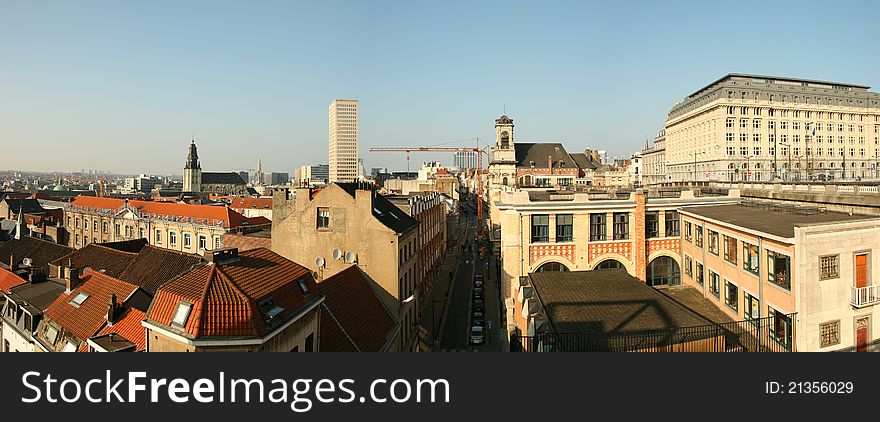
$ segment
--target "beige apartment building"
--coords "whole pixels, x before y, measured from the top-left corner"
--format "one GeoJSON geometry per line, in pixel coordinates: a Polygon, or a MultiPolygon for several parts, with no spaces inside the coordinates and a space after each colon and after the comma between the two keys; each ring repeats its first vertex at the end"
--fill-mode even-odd
{"type": "Polygon", "coordinates": [[[852,179],[877,178],[878,151],[880,147],[880,94],[869,91],[869,86],[803,79],[742,74],[728,74],[688,96],[669,110],[665,131],[667,181],[767,181],[774,177],[786,180],[807,180],[819,178],[852,179]]]}
{"type": "Polygon", "coordinates": [[[696,289],[734,320],[756,320],[769,317],[768,338],[793,351],[863,351],[880,349],[877,338],[880,331],[880,284],[880,260],[873,258],[873,252],[880,247],[880,217],[826,211],[821,208],[746,201],[739,204],[681,207],[682,237],[683,283],[696,289]]]}
{"type": "Polygon", "coordinates": [[[329,182],[352,182],[358,180],[358,99],[335,99],[329,107],[329,182]]]}
{"type": "Polygon", "coordinates": [[[328,187],[321,189],[297,188],[292,199],[288,188],[274,189],[272,240],[272,250],[307,267],[318,275],[318,281],[326,279],[355,264],[371,279],[385,305],[402,325],[399,350],[413,350],[417,341],[416,329],[422,284],[420,265],[420,222],[379,194],[372,185],[353,183],[331,183],[328,187]]]}
{"type": "Polygon", "coordinates": [[[524,300],[519,280],[530,273],[582,271],[598,269],[622,269],[651,286],[674,285],[680,284],[680,227],[677,209],[683,205],[734,203],[739,199],[738,190],[731,190],[726,196],[713,196],[694,191],[685,191],[662,195],[639,191],[619,197],[615,194],[561,193],[518,190],[501,192],[500,200],[495,201],[500,226],[499,245],[502,269],[502,297],[505,301],[508,329],[515,330],[517,314],[524,300]]]}
{"type": "Polygon", "coordinates": [[[65,209],[65,222],[69,235],[68,246],[78,249],[92,243],[112,242],[144,238],[148,243],[157,247],[188,253],[200,254],[206,250],[220,248],[222,234],[243,230],[255,230],[262,226],[269,227],[272,223],[263,217],[247,218],[228,207],[131,200],[111,198],[79,196],[65,209]]]}
{"type": "Polygon", "coordinates": [[[661,130],[655,138],[652,146],[641,151],[643,172],[642,177],[642,181],[644,185],[652,185],[665,182],[667,181],[666,162],[665,131],[661,130]]]}

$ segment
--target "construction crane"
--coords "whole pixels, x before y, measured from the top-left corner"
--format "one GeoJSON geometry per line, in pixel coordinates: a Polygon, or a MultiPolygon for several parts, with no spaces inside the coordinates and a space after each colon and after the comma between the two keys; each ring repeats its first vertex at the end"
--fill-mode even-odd
{"type": "Polygon", "coordinates": [[[369,152],[402,152],[407,154],[406,158],[409,163],[410,154],[416,152],[476,152],[478,157],[478,168],[476,169],[477,183],[477,225],[478,233],[482,238],[483,232],[482,222],[483,216],[483,185],[482,180],[483,154],[488,154],[487,147],[480,148],[479,143],[479,138],[474,138],[476,141],[476,147],[415,147],[407,148],[403,147],[385,148],[371,148],[369,152]]]}

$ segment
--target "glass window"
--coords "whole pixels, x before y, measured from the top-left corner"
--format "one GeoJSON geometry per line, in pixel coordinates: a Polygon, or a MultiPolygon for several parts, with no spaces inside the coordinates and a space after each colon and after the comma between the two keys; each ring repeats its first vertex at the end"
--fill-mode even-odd
{"type": "Polygon", "coordinates": [[[725,304],[736,312],[738,309],[738,290],[737,286],[729,281],[730,280],[725,280],[725,304]]]}
{"type": "Polygon", "coordinates": [[[162,231],[158,229],[157,229],[155,233],[155,243],[157,244],[161,244],[162,242],[162,231]]]}
{"type": "Polygon", "coordinates": [[[573,240],[573,216],[570,214],[566,214],[562,215],[556,215],[556,242],[569,242],[573,240]]]}
{"type": "Polygon", "coordinates": [[[724,235],[724,259],[729,262],[736,264],[737,262],[737,241],[735,238],[724,235]]]}
{"type": "Polygon", "coordinates": [[[594,214],[590,214],[590,241],[601,241],[606,240],[606,214],[602,213],[596,213],[594,214]]]}
{"type": "Polygon", "coordinates": [[[709,286],[709,290],[716,298],[720,298],[720,278],[718,274],[710,270],[709,272],[710,278],[709,286]]]}
{"type": "Polygon", "coordinates": [[[181,301],[179,303],[172,320],[172,324],[181,327],[185,326],[189,315],[193,305],[187,302],[181,301]]]}
{"type": "Polygon", "coordinates": [[[672,210],[666,211],[665,218],[665,235],[668,237],[676,237],[680,235],[679,220],[679,215],[678,211],[672,210]]]}
{"type": "Polygon", "coordinates": [[[760,319],[760,301],[755,297],[748,293],[744,292],[744,315],[745,319],[750,320],[756,320],[760,319]]]}
{"type": "Polygon", "coordinates": [[[790,268],[790,257],[782,254],[771,251],[767,251],[768,265],[767,271],[768,275],[768,281],[789,290],[791,289],[790,268]]]}
{"type": "Polygon", "coordinates": [[[184,247],[186,248],[190,248],[191,246],[191,234],[189,233],[184,233],[183,235],[183,239],[184,247]]]}
{"type": "Polygon", "coordinates": [[[176,244],[177,235],[176,232],[172,231],[170,232],[169,233],[169,243],[171,246],[175,246],[176,244]]]}
{"type": "Polygon", "coordinates": [[[684,236],[685,240],[689,242],[692,241],[693,237],[692,225],[691,222],[685,222],[685,231],[684,236]]]}
{"type": "Polygon", "coordinates": [[[628,221],[629,213],[613,213],[614,225],[614,240],[624,240],[629,239],[629,228],[628,221]]]}
{"type": "Polygon", "coordinates": [[[743,249],[743,260],[742,265],[743,269],[757,275],[759,274],[759,251],[757,246],[742,241],[743,249]]]}
{"type": "Polygon", "coordinates": [[[549,215],[531,215],[532,228],[531,233],[532,233],[531,240],[533,242],[549,242],[549,215]]]}
{"type": "Polygon", "coordinates": [[[304,351],[307,352],[314,352],[314,334],[312,333],[307,336],[305,340],[305,344],[304,351]]]}
{"type": "Polygon", "coordinates": [[[323,207],[319,207],[317,211],[317,228],[322,229],[329,228],[330,218],[330,209],[323,207]]]}
{"type": "Polygon", "coordinates": [[[821,347],[825,347],[833,345],[836,345],[840,343],[840,320],[820,324],[820,329],[821,347]]]}
{"type": "Polygon", "coordinates": [[[702,248],[703,246],[703,227],[701,226],[695,225],[694,232],[694,237],[695,241],[694,242],[696,246],[702,248]]]}
{"type": "Polygon", "coordinates": [[[771,336],[778,342],[789,350],[791,350],[792,338],[792,322],[790,316],[776,310],[771,307],[768,307],[768,316],[772,318],[772,322],[770,328],[771,336]]]}
{"type": "Polygon", "coordinates": [[[205,236],[200,235],[198,238],[199,249],[203,250],[207,249],[207,240],[205,236]]]}
{"type": "Polygon", "coordinates": [[[695,269],[695,276],[694,278],[697,283],[702,286],[704,282],[704,269],[702,264],[698,262],[696,262],[695,269]]]}
{"type": "Polygon", "coordinates": [[[708,230],[708,249],[710,253],[717,255],[719,254],[719,244],[718,233],[712,230],[708,230]]]}
{"type": "Polygon", "coordinates": [[[646,238],[653,238],[658,237],[659,233],[659,214],[656,212],[648,212],[645,214],[646,234],[646,238]]]}
{"type": "Polygon", "coordinates": [[[684,261],[684,270],[686,275],[690,277],[693,277],[693,261],[691,257],[686,255],[685,254],[684,261]]]}

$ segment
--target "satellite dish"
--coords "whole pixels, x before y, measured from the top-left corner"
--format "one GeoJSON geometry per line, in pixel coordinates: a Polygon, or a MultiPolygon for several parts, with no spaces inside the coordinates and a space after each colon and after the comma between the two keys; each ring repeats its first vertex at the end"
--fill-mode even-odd
{"type": "Polygon", "coordinates": [[[338,260],[343,257],[343,252],[338,248],[337,248],[332,251],[332,255],[333,259],[338,260]]]}
{"type": "Polygon", "coordinates": [[[345,254],[345,262],[350,264],[355,262],[356,258],[356,254],[353,252],[350,251],[345,254]]]}
{"type": "Polygon", "coordinates": [[[325,264],[325,259],[322,257],[317,257],[315,261],[316,266],[320,268],[323,268],[325,264]]]}
{"type": "Polygon", "coordinates": [[[30,266],[32,265],[32,261],[31,258],[23,258],[22,263],[25,266],[30,266]]]}

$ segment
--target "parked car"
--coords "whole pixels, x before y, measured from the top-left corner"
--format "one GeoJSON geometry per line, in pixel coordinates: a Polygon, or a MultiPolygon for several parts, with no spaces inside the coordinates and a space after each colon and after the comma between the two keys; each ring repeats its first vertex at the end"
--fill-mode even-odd
{"type": "Polygon", "coordinates": [[[470,340],[471,344],[483,344],[484,340],[483,326],[471,326],[470,340]]]}
{"type": "Polygon", "coordinates": [[[478,299],[482,300],[483,298],[483,292],[481,288],[474,288],[473,291],[473,299],[478,299]]]}
{"type": "Polygon", "coordinates": [[[483,281],[481,280],[474,280],[473,285],[475,286],[473,287],[482,288],[483,286],[483,281]]]}
{"type": "Polygon", "coordinates": [[[484,322],[484,314],[481,312],[474,312],[472,315],[472,325],[475,326],[483,326],[484,322]]]}
{"type": "Polygon", "coordinates": [[[475,312],[482,312],[484,309],[484,303],[482,299],[475,299],[473,302],[472,306],[472,310],[475,312]]]}

